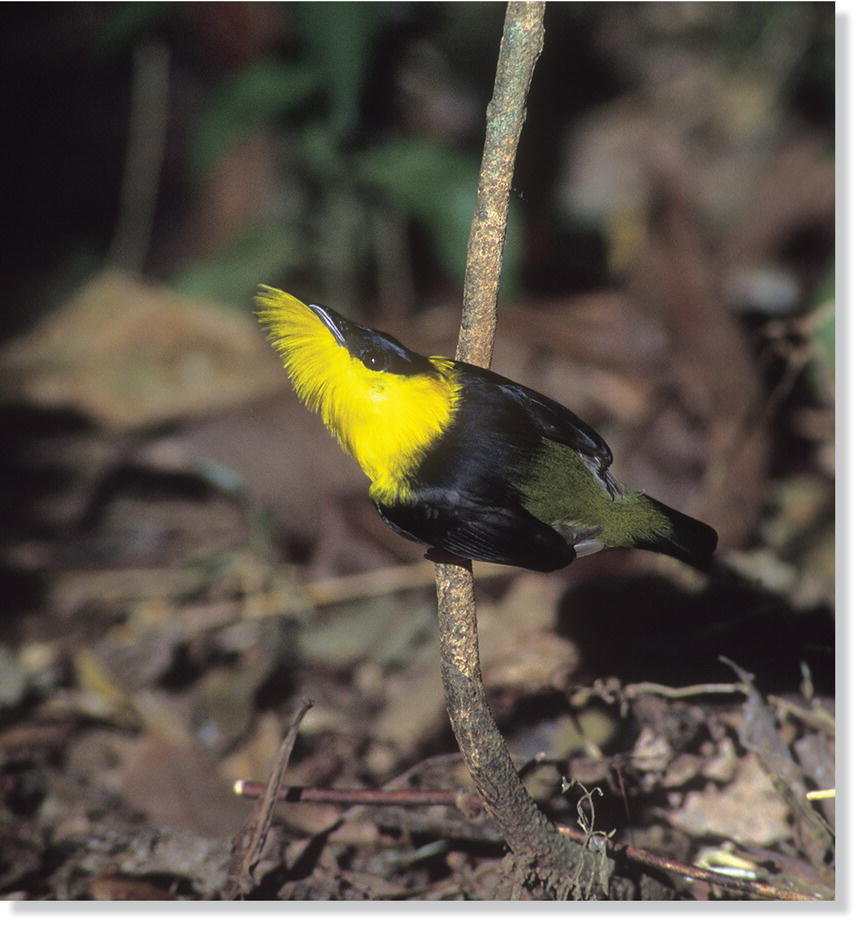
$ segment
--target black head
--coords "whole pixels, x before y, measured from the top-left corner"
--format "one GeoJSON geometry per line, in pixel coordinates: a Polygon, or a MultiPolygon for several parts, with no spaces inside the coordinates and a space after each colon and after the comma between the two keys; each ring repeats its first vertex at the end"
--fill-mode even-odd
{"type": "Polygon", "coordinates": [[[337,342],[346,348],[352,356],[360,360],[368,369],[407,376],[436,373],[435,368],[427,358],[404,347],[399,341],[387,334],[368,327],[351,322],[328,307],[309,303],[310,308],[330,331],[337,342]]]}

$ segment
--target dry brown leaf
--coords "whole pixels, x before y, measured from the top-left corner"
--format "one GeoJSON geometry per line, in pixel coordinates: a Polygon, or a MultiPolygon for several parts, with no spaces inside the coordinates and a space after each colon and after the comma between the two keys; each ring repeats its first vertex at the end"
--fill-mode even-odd
{"type": "Polygon", "coordinates": [[[70,408],[87,415],[108,428],[124,430],[151,426],[189,416],[198,417],[238,405],[284,387],[284,377],[251,312],[240,312],[189,298],[111,271],[96,278],[22,337],[6,346],[0,354],[4,399],[25,400],[46,408],[70,408]]]}
{"type": "Polygon", "coordinates": [[[756,757],[748,753],[738,764],[738,772],[733,782],[721,787],[709,785],[702,791],[689,793],[680,809],[673,810],[668,814],[672,823],[693,836],[707,835],[730,838],[739,843],[762,846],[775,844],[790,837],[792,833],[785,804],[775,793],[769,777],[762,769],[756,757]]]}
{"type": "Polygon", "coordinates": [[[247,814],[249,808],[233,796],[231,783],[219,776],[217,763],[202,749],[177,745],[153,734],[145,733],[132,740],[116,742],[118,766],[112,776],[120,793],[153,824],[205,835],[226,837],[235,834],[247,814]]]}

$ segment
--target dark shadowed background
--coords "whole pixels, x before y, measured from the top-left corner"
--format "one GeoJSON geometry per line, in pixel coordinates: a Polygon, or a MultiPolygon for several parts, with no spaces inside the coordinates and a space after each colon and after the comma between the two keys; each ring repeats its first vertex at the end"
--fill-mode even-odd
{"type": "MultiPolygon", "coordinates": [[[[416,786],[452,786],[460,777],[440,691],[431,565],[376,518],[361,472],[296,400],[253,315],[254,286],[264,281],[393,333],[419,352],[452,354],[457,334],[465,250],[504,8],[502,3],[5,3],[0,34],[0,92],[4,105],[4,309],[0,316],[0,576],[6,613],[0,627],[0,888],[3,898],[199,898],[219,893],[231,840],[250,808],[230,791],[236,777],[265,779],[296,698],[312,696],[288,779],[309,786],[379,786],[414,767],[416,786]]],[[[536,760],[532,788],[564,816],[577,797],[560,797],[560,775],[602,786],[596,825],[690,861],[710,847],[730,842],[813,890],[827,881],[823,860],[742,740],[741,698],[667,700],[640,682],[675,686],[737,681],[722,655],[754,674],[807,787],[832,785],[831,707],[834,681],[834,6],[829,3],[559,3],[547,6],[545,49],[535,72],[513,190],[494,369],[563,401],[607,437],[621,478],[717,527],[722,559],[738,578],[707,579],[652,554],[609,552],[550,576],[478,568],[481,646],[487,687],[514,754],[536,760]]],[[[490,898],[501,846],[460,819],[396,810],[354,812],[322,846],[320,835],[343,810],[306,804],[284,810],[255,898],[490,898]]],[[[680,898],[705,898],[683,882],[661,888],[680,898]]]]}

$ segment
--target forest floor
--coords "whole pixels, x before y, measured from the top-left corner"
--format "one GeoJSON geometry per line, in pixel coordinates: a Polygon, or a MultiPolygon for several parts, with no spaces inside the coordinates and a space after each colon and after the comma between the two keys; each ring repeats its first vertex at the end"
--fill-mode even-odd
{"type": "MultiPolygon", "coordinates": [[[[477,804],[447,723],[440,679],[432,568],[420,548],[389,533],[369,505],[360,475],[285,387],[276,363],[275,378],[220,412],[192,410],[186,396],[165,392],[176,424],[119,432],[87,394],[77,398],[81,413],[17,405],[4,410],[5,431],[16,436],[9,460],[16,540],[7,548],[4,567],[13,619],[0,650],[0,782],[3,794],[0,893],[11,899],[149,898],[486,899],[533,895],[514,878],[505,847],[477,804]],[[315,703],[302,719],[285,778],[295,801],[280,800],[256,857],[248,855],[248,819],[260,820],[261,802],[234,792],[239,779],[251,795],[267,782],[292,717],[306,699],[315,703]]],[[[606,552],[548,576],[477,564],[481,654],[490,702],[529,789],[555,822],[578,834],[601,833],[616,864],[609,890],[618,898],[830,897],[832,889],[833,800],[808,801],[806,793],[834,786],[832,491],[819,446],[812,442],[809,468],[780,478],[719,479],[713,511],[695,511],[716,524],[723,538],[717,570],[707,576],[653,553],[606,552]],[[744,552],[733,548],[735,532],[756,535],[744,552]],[[771,515],[752,525],[768,497],[771,515]]],[[[660,401],[661,389],[633,391],[633,372],[603,358],[604,394],[621,396],[610,439],[629,478],[662,495],[663,456],[632,435],[636,420],[683,446],[714,438],[660,401]]],[[[553,307],[543,316],[514,310],[502,324],[498,354],[508,366],[528,365],[532,338],[559,344],[543,361],[544,380],[575,382],[571,405],[596,381],[597,367],[566,355],[568,342],[540,328],[560,325],[553,307]]],[[[176,316],[175,296],[112,276],[84,292],[67,310],[75,314],[118,286],[176,316]]],[[[605,324],[619,323],[624,304],[593,299],[570,309],[584,313],[578,345],[583,355],[605,324]]],[[[66,322],[87,339],[80,313],[66,322]]]]}

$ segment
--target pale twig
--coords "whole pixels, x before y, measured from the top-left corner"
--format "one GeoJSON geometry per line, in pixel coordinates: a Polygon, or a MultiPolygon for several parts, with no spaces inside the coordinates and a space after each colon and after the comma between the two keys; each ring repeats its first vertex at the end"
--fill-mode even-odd
{"type": "MultiPolygon", "coordinates": [[[[408,789],[388,790],[361,788],[323,788],[299,786],[281,787],[276,799],[290,803],[331,803],[335,804],[420,807],[439,805],[458,807],[465,805],[457,790],[412,790],[408,789]]],[[[237,780],[234,785],[234,791],[239,797],[256,798],[264,794],[267,785],[261,782],[248,780],[237,780]]]]}

